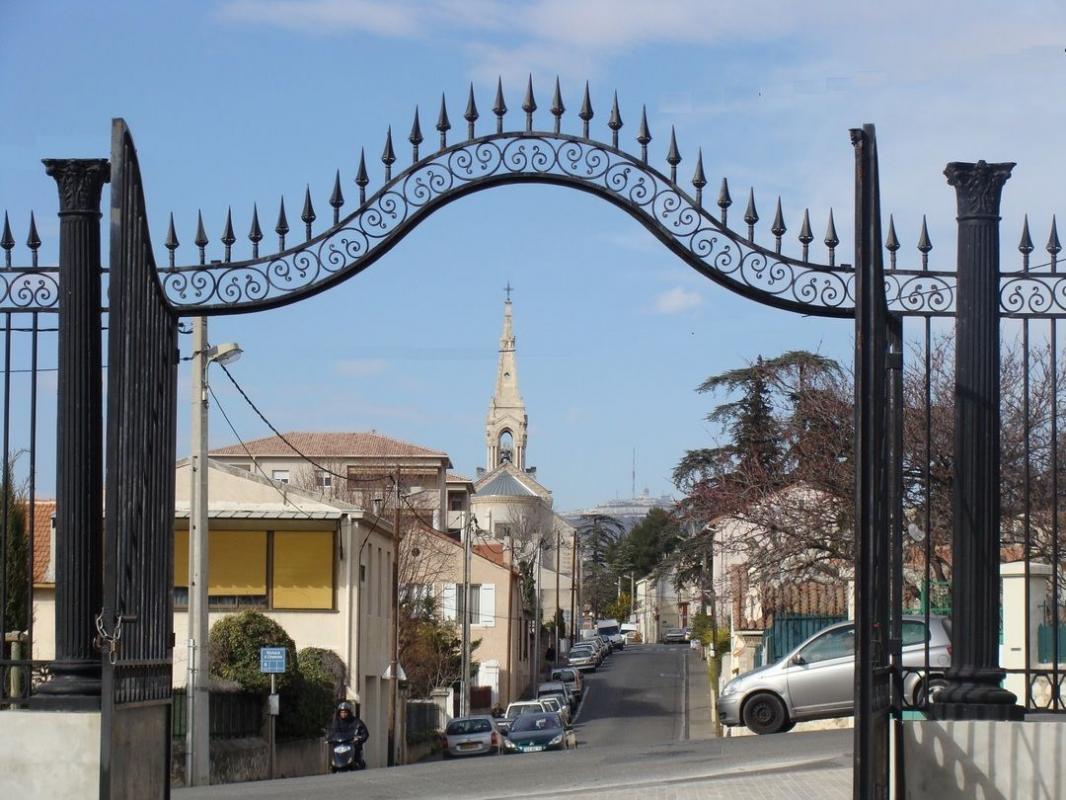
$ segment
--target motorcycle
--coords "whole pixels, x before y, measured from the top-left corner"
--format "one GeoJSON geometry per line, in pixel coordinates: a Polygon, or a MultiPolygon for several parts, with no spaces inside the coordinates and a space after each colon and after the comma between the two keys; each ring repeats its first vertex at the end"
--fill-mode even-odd
{"type": "Polygon", "coordinates": [[[329,745],[330,753],[330,771],[333,773],[367,769],[362,752],[363,740],[357,739],[332,737],[327,740],[329,745]]]}

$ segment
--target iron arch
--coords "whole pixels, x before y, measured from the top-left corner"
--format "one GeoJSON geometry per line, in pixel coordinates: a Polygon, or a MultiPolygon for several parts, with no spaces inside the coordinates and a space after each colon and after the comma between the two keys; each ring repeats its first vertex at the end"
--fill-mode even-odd
{"type": "Polygon", "coordinates": [[[854,271],[848,265],[828,266],[798,260],[765,248],[731,230],[703,208],[699,191],[696,199],[676,184],[676,165],[670,178],[640,159],[606,143],[559,133],[526,131],[483,136],[446,147],[418,161],[386,183],[353,212],[322,233],[272,256],[244,261],[177,266],[159,271],[166,297],[181,314],[217,315],[241,313],[286,305],[315,294],[358,274],[386,253],[435,210],[468,195],[506,184],[538,183],[569,187],[605,199],[637,220],[664,245],[699,273],[732,291],[766,305],[809,315],[850,318],[854,312],[854,271]]]}

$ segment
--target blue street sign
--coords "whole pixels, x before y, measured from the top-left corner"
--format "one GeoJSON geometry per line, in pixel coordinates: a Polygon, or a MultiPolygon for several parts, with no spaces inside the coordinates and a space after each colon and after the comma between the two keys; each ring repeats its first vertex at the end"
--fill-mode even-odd
{"type": "Polygon", "coordinates": [[[287,658],[287,649],[284,647],[262,647],[260,651],[260,669],[261,673],[270,674],[280,674],[286,672],[287,658]]]}

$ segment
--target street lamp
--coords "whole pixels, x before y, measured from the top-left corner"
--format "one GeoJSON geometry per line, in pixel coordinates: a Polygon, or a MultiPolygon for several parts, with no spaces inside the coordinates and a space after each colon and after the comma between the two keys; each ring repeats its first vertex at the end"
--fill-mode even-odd
{"type": "Polygon", "coordinates": [[[191,447],[190,459],[191,477],[187,603],[188,627],[188,653],[186,699],[187,728],[186,733],[186,786],[206,785],[210,783],[209,660],[208,533],[208,392],[207,373],[210,363],[233,364],[243,353],[236,343],[226,343],[215,346],[208,346],[206,318],[198,317],[193,320],[191,447]]]}

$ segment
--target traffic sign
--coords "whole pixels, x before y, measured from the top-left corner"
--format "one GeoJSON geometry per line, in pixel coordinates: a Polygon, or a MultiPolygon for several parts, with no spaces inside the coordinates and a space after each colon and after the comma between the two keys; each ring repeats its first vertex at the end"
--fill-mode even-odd
{"type": "Polygon", "coordinates": [[[266,674],[280,674],[286,672],[287,660],[287,649],[284,647],[262,647],[260,651],[260,672],[266,674]]]}

